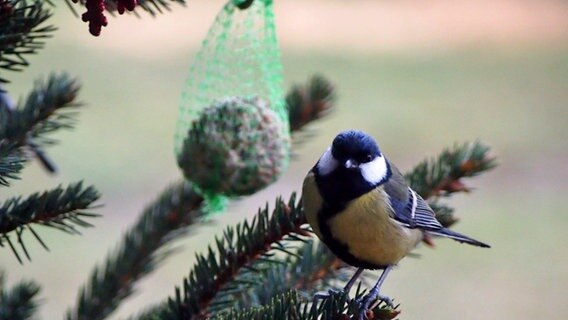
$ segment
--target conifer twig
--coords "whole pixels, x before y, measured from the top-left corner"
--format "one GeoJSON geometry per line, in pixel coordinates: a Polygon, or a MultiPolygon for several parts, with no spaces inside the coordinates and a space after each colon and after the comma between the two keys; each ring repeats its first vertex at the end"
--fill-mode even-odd
{"type": "Polygon", "coordinates": [[[290,319],[292,320],[307,319],[307,312],[300,303],[300,299],[297,292],[294,290],[288,290],[284,292],[273,296],[267,304],[263,306],[249,308],[242,310],[232,309],[227,312],[221,313],[211,318],[213,320],[240,320],[263,319],[290,319]]]}
{"type": "Polygon", "coordinates": [[[307,124],[323,117],[329,113],[335,105],[336,97],[334,86],[328,79],[320,75],[315,75],[310,78],[306,84],[302,85],[295,84],[287,93],[285,98],[288,108],[290,127],[292,131],[298,131],[304,128],[307,124]]]}
{"type": "Polygon", "coordinates": [[[117,250],[109,254],[104,263],[95,268],[91,274],[89,281],[82,288],[75,305],[67,314],[67,320],[91,320],[104,319],[116,309],[123,300],[133,292],[135,282],[145,275],[153,271],[168,255],[173,250],[158,251],[176,238],[188,232],[186,227],[204,214],[201,208],[203,198],[194,190],[192,185],[182,181],[165,190],[157,200],[146,208],[138,221],[125,235],[117,250]]]}
{"type": "Polygon", "coordinates": [[[11,109],[1,108],[0,113],[0,153],[7,148],[11,152],[21,152],[17,148],[29,147],[49,172],[55,172],[56,167],[43,150],[43,146],[53,144],[55,140],[47,138],[46,135],[60,129],[68,129],[73,127],[75,123],[75,113],[68,110],[80,106],[75,101],[80,87],[77,81],[65,74],[56,75],[52,73],[46,81],[37,81],[35,87],[30,93],[21,107],[11,109]]]}
{"type": "Polygon", "coordinates": [[[23,168],[26,160],[25,157],[18,146],[11,144],[0,144],[0,186],[8,186],[9,183],[8,179],[17,179],[20,177],[18,175],[23,168]]]}
{"type": "MultiPolygon", "coordinates": [[[[42,26],[45,21],[50,18],[52,14],[49,10],[44,8],[44,1],[40,0],[31,1],[27,0],[16,0],[10,1],[4,0],[0,0],[0,69],[15,71],[19,71],[29,65],[26,56],[35,53],[44,46],[44,39],[49,38],[56,29],[54,26],[42,26]]],[[[7,82],[4,78],[0,77],[0,82],[7,82]]]]}
{"type": "MultiPolygon", "coordinates": [[[[272,249],[287,253],[291,253],[288,249],[277,244],[282,240],[286,238],[298,239],[299,235],[309,235],[302,225],[306,222],[301,208],[296,201],[294,194],[287,203],[278,198],[271,216],[267,207],[259,212],[251,223],[245,222],[234,227],[226,229],[222,238],[216,238],[217,254],[209,247],[207,256],[197,254],[197,262],[187,278],[183,282],[183,289],[176,288],[176,298],[170,300],[171,319],[197,319],[207,315],[207,310],[224,304],[223,294],[230,294],[236,286],[247,285],[246,279],[242,282],[235,278],[241,269],[247,267],[254,261],[271,261],[272,254],[268,254],[272,249]],[[228,287],[231,282],[234,286],[228,287]]],[[[250,267],[253,272],[254,267],[250,267]]]]}
{"type": "Polygon", "coordinates": [[[235,286],[232,295],[229,299],[233,302],[224,308],[243,309],[261,306],[268,304],[274,296],[290,289],[295,289],[301,292],[306,299],[310,294],[317,290],[337,286],[337,280],[348,281],[347,273],[342,271],[349,267],[337,258],[323,243],[312,238],[307,238],[305,242],[289,254],[281,258],[279,264],[272,261],[267,262],[253,263],[251,267],[259,272],[242,272],[233,282],[243,282],[247,281],[247,285],[235,286]],[[262,279],[261,283],[256,279],[262,279]]]}
{"type": "Polygon", "coordinates": [[[75,108],[80,106],[75,100],[80,87],[79,83],[74,79],[63,73],[64,74],[53,74],[48,77],[46,81],[37,81],[34,88],[30,93],[21,107],[14,110],[7,116],[0,119],[2,122],[0,128],[0,142],[5,143],[5,141],[25,145],[28,138],[34,138],[37,143],[44,144],[53,144],[55,140],[47,139],[43,136],[59,129],[66,128],[72,128],[75,122],[75,113],[67,111],[71,108],[75,108]]]}
{"type": "Polygon", "coordinates": [[[0,207],[0,246],[4,247],[7,243],[14,253],[18,261],[22,261],[10,235],[14,233],[17,243],[29,261],[30,257],[22,238],[22,234],[28,229],[45,249],[47,247],[34,230],[30,224],[37,224],[52,227],[71,234],[79,234],[77,227],[90,227],[91,224],[83,219],[98,216],[84,211],[91,209],[93,204],[99,197],[98,192],[92,187],[84,188],[81,182],[65,187],[61,187],[41,193],[35,193],[24,199],[18,197],[5,200],[0,207]]]}
{"type": "Polygon", "coordinates": [[[4,274],[0,272],[0,319],[21,320],[36,319],[36,313],[38,305],[37,296],[40,291],[39,285],[33,282],[25,281],[19,282],[12,289],[5,288],[4,274]]]}
{"type": "Polygon", "coordinates": [[[437,158],[427,159],[418,164],[411,172],[404,176],[412,188],[416,191],[425,199],[441,196],[448,196],[456,192],[468,192],[470,189],[459,180],[464,177],[471,177],[493,168],[497,165],[495,158],[489,155],[489,148],[478,141],[472,143],[456,144],[451,148],[445,149],[437,158]]]}

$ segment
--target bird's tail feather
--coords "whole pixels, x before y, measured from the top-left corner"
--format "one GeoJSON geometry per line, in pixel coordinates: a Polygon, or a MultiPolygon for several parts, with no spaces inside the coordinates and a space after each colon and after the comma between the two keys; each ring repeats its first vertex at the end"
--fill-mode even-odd
{"type": "Polygon", "coordinates": [[[465,243],[479,247],[490,248],[490,245],[484,243],[471,238],[456,232],[452,231],[448,229],[444,228],[444,229],[434,231],[429,229],[428,233],[439,236],[450,238],[456,241],[463,243],[465,243]]]}

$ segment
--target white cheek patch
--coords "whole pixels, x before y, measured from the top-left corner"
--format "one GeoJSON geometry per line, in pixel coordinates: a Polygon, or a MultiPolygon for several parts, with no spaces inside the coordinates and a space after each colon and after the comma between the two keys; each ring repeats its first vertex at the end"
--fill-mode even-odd
{"type": "Polygon", "coordinates": [[[372,184],[377,184],[383,180],[387,175],[388,170],[385,158],[382,156],[376,158],[372,161],[360,165],[361,173],[365,180],[372,184]]]}
{"type": "Polygon", "coordinates": [[[317,167],[318,170],[320,175],[325,175],[329,174],[334,171],[338,167],[339,163],[333,156],[331,152],[331,148],[328,148],[321,157],[318,162],[317,167]]]}

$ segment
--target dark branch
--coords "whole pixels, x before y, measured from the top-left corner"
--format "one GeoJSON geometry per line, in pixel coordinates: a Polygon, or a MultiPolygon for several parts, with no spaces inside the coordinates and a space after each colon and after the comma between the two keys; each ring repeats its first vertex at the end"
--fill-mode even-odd
{"type": "MultiPolygon", "coordinates": [[[[43,150],[43,146],[54,144],[55,140],[47,138],[46,135],[60,129],[68,129],[74,127],[76,113],[68,109],[79,107],[75,100],[80,87],[77,81],[64,74],[59,75],[50,75],[46,81],[37,81],[35,87],[30,93],[24,103],[17,108],[0,108],[0,157],[4,154],[14,156],[19,153],[23,156],[23,147],[29,147],[49,172],[55,172],[55,166],[43,150]]],[[[7,97],[5,91],[3,96],[7,97]]]]}
{"type": "Polygon", "coordinates": [[[37,81],[34,88],[30,93],[22,106],[11,112],[9,116],[1,119],[4,122],[0,128],[0,142],[5,144],[5,141],[25,145],[28,137],[35,138],[35,141],[44,144],[53,144],[54,140],[49,140],[43,137],[45,135],[62,128],[72,128],[75,122],[75,113],[66,111],[71,108],[75,108],[79,106],[75,101],[80,87],[77,81],[65,74],[51,74],[46,81],[37,81]]]}
{"type": "Polygon", "coordinates": [[[8,179],[19,179],[19,172],[23,169],[26,159],[20,148],[16,145],[12,144],[11,145],[5,144],[7,145],[0,144],[0,185],[5,186],[9,185],[8,179]]]}
{"type": "Polygon", "coordinates": [[[0,319],[20,320],[37,319],[36,314],[39,303],[37,297],[37,296],[40,291],[39,285],[33,282],[23,281],[17,284],[9,290],[5,287],[5,283],[3,274],[0,274],[0,319]]]}
{"type": "Polygon", "coordinates": [[[298,293],[294,290],[289,290],[273,296],[267,304],[263,306],[250,308],[242,310],[233,309],[228,312],[222,313],[211,318],[215,320],[239,320],[262,319],[308,319],[306,310],[303,310],[298,293]]]}
{"type": "Polygon", "coordinates": [[[437,158],[429,159],[425,160],[420,163],[409,173],[404,175],[411,187],[421,195],[424,199],[442,196],[448,196],[456,192],[466,192],[470,190],[460,179],[464,177],[471,177],[493,168],[497,165],[495,158],[490,156],[488,147],[477,141],[472,143],[457,144],[452,148],[445,149],[437,158]]]}
{"type": "Polygon", "coordinates": [[[286,95],[286,101],[288,108],[290,127],[292,131],[299,131],[309,123],[315,120],[319,119],[328,114],[333,107],[335,103],[336,98],[334,86],[324,77],[320,75],[315,75],[304,85],[293,85],[286,95]]]}
{"type": "MultiPolygon", "coordinates": [[[[27,56],[35,53],[44,46],[44,39],[51,37],[56,28],[52,26],[43,26],[44,22],[53,14],[48,10],[44,8],[44,1],[36,0],[37,1],[17,0],[10,1],[4,0],[0,0],[0,68],[5,70],[18,71],[29,65],[27,60],[27,56]]],[[[0,76],[0,82],[5,82],[7,81],[0,76]]]]}
{"type": "Polygon", "coordinates": [[[199,194],[195,192],[189,183],[179,183],[166,190],[153,204],[146,208],[137,223],[125,234],[122,242],[117,250],[109,254],[105,262],[94,269],[87,284],[83,286],[77,300],[75,307],[67,313],[67,320],[89,320],[104,319],[116,309],[124,299],[133,292],[136,281],[151,272],[170,254],[173,250],[158,251],[176,238],[186,234],[188,225],[192,224],[205,213],[200,210],[203,200],[199,194]]]}
{"type": "Polygon", "coordinates": [[[55,228],[68,233],[75,234],[79,234],[77,227],[89,227],[92,225],[84,220],[97,215],[85,212],[85,210],[92,209],[92,205],[99,197],[98,192],[92,187],[83,188],[82,183],[76,183],[65,188],[59,187],[53,190],[33,194],[25,199],[19,197],[6,200],[0,207],[0,246],[5,246],[6,242],[13,251],[17,258],[21,263],[21,259],[10,235],[14,235],[16,240],[26,256],[29,260],[29,255],[22,239],[22,234],[28,229],[45,248],[45,245],[38,236],[36,232],[32,229],[31,224],[38,224],[55,228]]]}
{"type": "Polygon", "coordinates": [[[251,223],[246,222],[225,230],[223,238],[216,238],[216,254],[210,246],[206,256],[202,255],[197,255],[197,262],[188,278],[184,279],[182,290],[176,289],[177,297],[170,301],[171,319],[191,319],[206,316],[208,308],[214,308],[226,302],[223,298],[224,294],[230,294],[235,285],[247,285],[246,281],[242,282],[235,278],[243,268],[256,261],[267,262],[271,259],[272,254],[267,254],[274,249],[284,252],[290,252],[285,248],[277,244],[288,236],[297,238],[297,235],[309,235],[301,226],[305,223],[304,215],[293,194],[287,204],[278,198],[271,216],[267,207],[258,213],[251,223]]]}

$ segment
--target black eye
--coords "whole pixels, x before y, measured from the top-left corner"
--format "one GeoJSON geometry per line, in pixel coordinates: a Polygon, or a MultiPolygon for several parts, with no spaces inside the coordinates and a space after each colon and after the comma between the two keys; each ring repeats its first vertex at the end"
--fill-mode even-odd
{"type": "Polygon", "coordinates": [[[373,156],[370,154],[365,154],[362,158],[362,163],[366,163],[371,161],[373,160],[373,156]]]}

